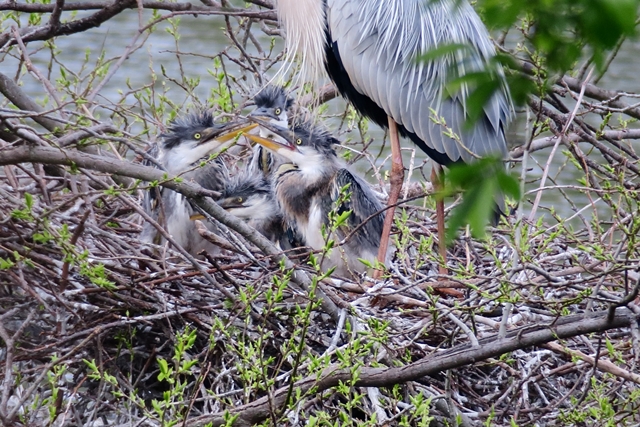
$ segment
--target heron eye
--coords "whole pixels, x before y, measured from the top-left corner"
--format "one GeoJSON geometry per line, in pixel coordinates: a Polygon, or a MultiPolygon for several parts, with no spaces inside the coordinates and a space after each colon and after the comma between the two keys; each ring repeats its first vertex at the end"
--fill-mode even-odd
{"type": "Polygon", "coordinates": [[[201,133],[195,133],[193,136],[193,137],[195,140],[199,140],[201,137],[201,133]]]}
{"type": "Polygon", "coordinates": [[[243,198],[241,197],[239,197],[236,199],[238,203],[242,203],[243,202],[243,198]]]}
{"type": "Polygon", "coordinates": [[[298,145],[301,145],[302,143],[302,139],[298,138],[296,141],[297,146],[298,145]]]}
{"type": "Polygon", "coordinates": [[[275,114],[278,115],[280,115],[282,111],[280,108],[276,108],[275,110],[275,114]]]}

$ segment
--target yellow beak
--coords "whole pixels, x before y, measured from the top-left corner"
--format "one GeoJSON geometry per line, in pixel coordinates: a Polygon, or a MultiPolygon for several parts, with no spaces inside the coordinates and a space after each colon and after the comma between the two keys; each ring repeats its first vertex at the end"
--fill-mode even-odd
{"type": "Polygon", "coordinates": [[[234,139],[238,137],[244,133],[246,133],[250,131],[258,126],[258,124],[254,123],[249,125],[248,125],[225,134],[218,136],[216,139],[221,142],[226,142],[234,139]]]}
{"type": "Polygon", "coordinates": [[[261,145],[268,149],[275,151],[281,148],[286,148],[291,149],[289,146],[276,141],[258,136],[257,135],[247,134],[245,137],[256,143],[261,145]]]}

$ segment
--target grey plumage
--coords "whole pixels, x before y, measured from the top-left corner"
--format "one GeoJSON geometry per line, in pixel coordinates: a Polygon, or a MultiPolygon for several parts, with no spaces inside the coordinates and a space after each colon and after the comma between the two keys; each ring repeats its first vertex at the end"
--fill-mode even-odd
{"type": "MultiPolygon", "coordinates": [[[[495,50],[485,27],[468,0],[277,0],[278,14],[286,33],[286,43],[289,54],[289,70],[292,56],[297,53],[302,61],[302,76],[312,76],[315,82],[325,70],[344,97],[348,99],[359,112],[384,128],[388,128],[388,116],[397,123],[400,135],[408,137],[436,162],[446,166],[458,161],[467,162],[490,155],[507,158],[506,129],[515,114],[502,68],[489,65],[495,50]],[[495,70],[498,87],[484,106],[479,118],[470,129],[464,127],[469,114],[469,96],[473,89],[466,81],[452,94],[445,85],[454,80],[488,68],[495,70]],[[449,45],[464,45],[466,49],[453,50],[429,61],[419,61],[419,56],[449,45]]],[[[503,197],[496,195],[497,210],[507,213],[503,197]]]]}
{"type": "MultiPolygon", "coordinates": [[[[161,142],[148,151],[167,172],[177,175],[186,180],[195,181],[204,188],[214,191],[222,191],[228,178],[228,170],[220,158],[216,158],[201,165],[202,160],[213,153],[218,153],[232,142],[232,138],[224,141],[218,139],[229,127],[229,125],[215,123],[210,112],[203,111],[190,114],[171,123],[165,133],[161,135],[161,142]]],[[[188,200],[179,193],[160,187],[152,187],[144,194],[143,207],[146,213],[163,226],[176,242],[190,253],[195,255],[202,250],[213,252],[218,249],[199,235],[193,222],[190,218],[194,211],[188,200]]],[[[154,226],[145,222],[141,235],[141,241],[164,245],[165,240],[154,226]]]]}
{"type": "Polygon", "coordinates": [[[455,78],[483,70],[495,53],[489,34],[478,16],[467,0],[279,0],[277,4],[279,17],[284,25],[287,37],[287,47],[299,55],[306,66],[306,75],[316,76],[325,68],[343,95],[353,102],[357,109],[385,128],[386,114],[401,126],[401,132],[409,137],[439,162],[445,164],[461,160],[467,162],[478,156],[493,154],[505,157],[506,152],[505,129],[513,115],[513,108],[503,73],[499,70],[500,87],[485,106],[482,116],[472,130],[465,130],[463,124],[468,115],[467,104],[471,88],[465,82],[455,94],[448,93],[445,85],[455,78]],[[430,61],[419,61],[418,57],[440,47],[452,44],[466,45],[468,49],[455,50],[430,61]],[[444,135],[447,129],[431,120],[431,109],[446,122],[446,126],[461,137],[461,142],[444,135]]]}
{"type": "Polygon", "coordinates": [[[241,172],[229,180],[224,189],[218,204],[232,214],[244,220],[259,232],[276,244],[284,237],[284,229],[283,218],[273,196],[270,183],[260,171],[256,172],[248,169],[241,172]]]}
{"type": "Polygon", "coordinates": [[[293,105],[293,99],[289,97],[289,96],[283,86],[269,84],[263,88],[255,95],[254,100],[256,108],[251,114],[258,117],[266,117],[277,120],[280,126],[286,126],[287,115],[289,110],[293,105]]]}
{"type": "Polygon", "coordinates": [[[338,216],[350,210],[349,218],[331,234],[330,238],[339,243],[350,236],[344,245],[334,249],[323,263],[322,268],[335,267],[338,274],[345,276],[365,271],[365,267],[357,258],[362,258],[374,263],[378,250],[383,220],[382,215],[373,215],[384,209],[366,182],[350,171],[338,157],[334,147],[340,142],[325,131],[310,123],[303,123],[295,126],[291,131],[274,127],[274,131],[286,140],[284,144],[273,141],[269,143],[259,139],[255,140],[289,159],[290,163],[281,165],[275,174],[273,185],[275,195],[287,223],[299,231],[308,246],[318,251],[325,246],[325,238],[321,229],[330,230],[330,212],[335,212],[338,216]],[[335,206],[343,189],[349,195],[344,202],[335,206]]]}
{"type": "Polygon", "coordinates": [[[507,152],[504,131],[513,114],[513,109],[504,79],[500,88],[485,106],[483,116],[471,130],[462,129],[467,115],[467,104],[470,88],[465,84],[454,94],[447,93],[444,85],[453,78],[482,70],[495,52],[487,31],[472,7],[466,1],[446,0],[433,1],[415,0],[390,0],[383,2],[375,0],[328,0],[326,12],[328,30],[339,51],[342,63],[357,91],[370,98],[407,131],[417,134],[428,146],[445,155],[452,161],[462,160],[468,162],[479,156],[494,154],[505,157],[507,152]],[[417,56],[447,44],[467,44],[469,49],[455,51],[425,63],[416,61],[417,56]],[[444,135],[445,129],[430,119],[432,108],[460,138],[461,142],[444,135]]]}
{"type": "MultiPolygon", "coordinates": [[[[293,99],[289,97],[285,90],[282,86],[274,85],[268,85],[261,89],[254,99],[255,105],[255,109],[249,114],[253,117],[268,121],[268,122],[286,129],[289,125],[289,112],[293,104],[293,99]]],[[[255,145],[253,151],[251,160],[249,164],[249,168],[254,171],[261,171],[266,178],[270,179],[273,172],[283,163],[284,159],[277,155],[270,152],[259,145],[255,145]]],[[[258,133],[261,137],[277,139],[280,138],[264,127],[260,127],[258,133]]]]}

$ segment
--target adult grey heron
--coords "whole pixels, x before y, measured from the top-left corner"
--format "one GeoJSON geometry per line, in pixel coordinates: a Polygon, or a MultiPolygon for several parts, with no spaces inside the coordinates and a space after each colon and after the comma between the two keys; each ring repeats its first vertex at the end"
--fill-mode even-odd
{"type": "MultiPolygon", "coordinates": [[[[198,111],[173,121],[161,136],[161,144],[149,151],[156,156],[157,163],[171,175],[177,175],[184,179],[194,181],[208,190],[222,191],[228,179],[228,170],[219,156],[201,166],[203,159],[212,154],[218,154],[231,145],[239,133],[255,126],[250,126],[239,129],[237,124],[216,124],[210,111],[198,111]]],[[[150,187],[144,196],[143,207],[146,213],[163,226],[176,242],[190,253],[195,255],[202,250],[213,251],[217,249],[198,234],[194,223],[190,220],[193,210],[188,200],[181,194],[161,187],[150,187]]],[[[164,240],[156,228],[149,223],[145,223],[141,235],[141,240],[148,243],[162,244],[164,240]]]]}
{"type": "MultiPolygon", "coordinates": [[[[446,166],[456,162],[469,162],[478,157],[490,155],[507,156],[505,129],[514,114],[508,89],[501,71],[497,73],[501,83],[484,107],[481,115],[470,130],[464,126],[468,113],[468,99],[471,88],[464,83],[456,93],[449,93],[445,84],[454,78],[483,70],[495,53],[489,34],[477,14],[466,0],[277,0],[277,11],[286,33],[287,51],[299,54],[305,69],[316,78],[324,69],[344,97],[348,99],[359,112],[384,128],[389,127],[392,156],[391,186],[388,205],[393,206],[397,201],[404,176],[398,134],[410,139],[438,164],[446,166]],[[438,59],[419,61],[419,56],[439,47],[453,44],[465,44],[469,49],[451,51],[438,59]]],[[[391,208],[387,211],[379,259],[384,256],[395,209],[391,208]]],[[[440,202],[438,211],[441,254],[446,255],[444,244],[444,207],[440,202]]]]}
{"type": "MultiPolygon", "coordinates": [[[[255,108],[250,114],[251,117],[258,118],[283,128],[288,128],[289,111],[293,104],[293,99],[290,97],[282,86],[274,85],[270,84],[261,89],[259,93],[254,97],[255,108]]],[[[262,171],[265,177],[269,178],[273,171],[277,169],[284,159],[279,156],[273,154],[268,150],[264,149],[261,145],[255,145],[250,163],[250,169],[262,171]]],[[[264,127],[260,127],[258,132],[261,137],[275,139],[280,138],[264,127]]]]}
{"type": "Polygon", "coordinates": [[[323,260],[321,268],[335,267],[338,275],[347,276],[362,272],[367,268],[359,259],[374,263],[378,252],[383,225],[382,214],[375,214],[384,208],[366,182],[348,170],[338,157],[333,147],[340,142],[319,127],[308,122],[296,124],[290,130],[265,123],[261,123],[282,138],[277,140],[267,139],[254,135],[246,136],[292,162],[282,164],[275,173],[273,187],[276,198],[287,223],[299,232],[308,246],[316,251],[325,248],[327,236],[338,243],[345,241],[343,245],[333,249],[327,258],[323,260]],[[323,235],[323,230],[331,230],[331,212],[335,212],[337,216],[350,212],[345,222],[337,226],[333,232],[323,235]]]}

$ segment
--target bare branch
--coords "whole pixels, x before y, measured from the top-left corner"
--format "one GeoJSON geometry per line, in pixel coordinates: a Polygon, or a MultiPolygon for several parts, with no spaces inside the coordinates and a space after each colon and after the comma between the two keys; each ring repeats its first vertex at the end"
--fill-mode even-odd
{"type": "MultiPolygon", "coordinates": [[[[459,345],[433,356],[428,356],[406,366],[389,368],[363,368],[358,371],[358,378],[353,385],[361,387],[388,387],[473,363],[517,350],[540,345],[557,340],[595,332],[600,332],[616,328],[628,327],[632,322],[638,322],[636,317],[628,308],[619,308],[614,312],[606,311],[584,315],[567,316],[549,324],[524,327],[510,332],[502,339],[497,335],[480,340],[480,347],[474,347],[469,344],[459,345]]],[[[238,425],[253,425],[266,419],[272,406],[281,407],[290,387],[283,387],[270,395],[238,408],[231,413],[239,417],[238,425]]],[[[313,388],[318,393],[340,384],[352,381],[354,374],[350,368],[343,368],[339,365],[332,365],[324,370],[322,375],[309,377],[296,382],[293,386],[303,395],[313,388]]],[[[211,422],[213,426],[225,425],[226,419],[224,414],[212,414],[191,419],[186,424],[190,427],[199,427],[211,422]]]]}
{"type": "MultiPolygon", "coordinates": [[[[194,203],[223,224],[244,236],[266,254],[284,263],[286,268],[294,271],[292,278],[294,282],[307,291],[311,289],[311,280],[305,272],[295,268],[294,264],[270,241],[247,225],[241,220],[230,214],[206,197],[209,192],[195,183],[181,182],[176,182],[174,177],[169,176],[164,172],[154,168],[134,164],[116,159],[102,157],[70,150],[65,150],[46,147],[35,147],[31,146],[0,150],[0,166],[27,162],[36,163],[64,165],[84,168],[106,173],[120,175],[146,181],[158,181],[160,185],[164,186],[180,193],[192,199],[194,203]]],[[[318,289],[316,292],[321,301],[322,308],[337,321],[339,317],[339,311],[334,302],[318,289]]]]}

